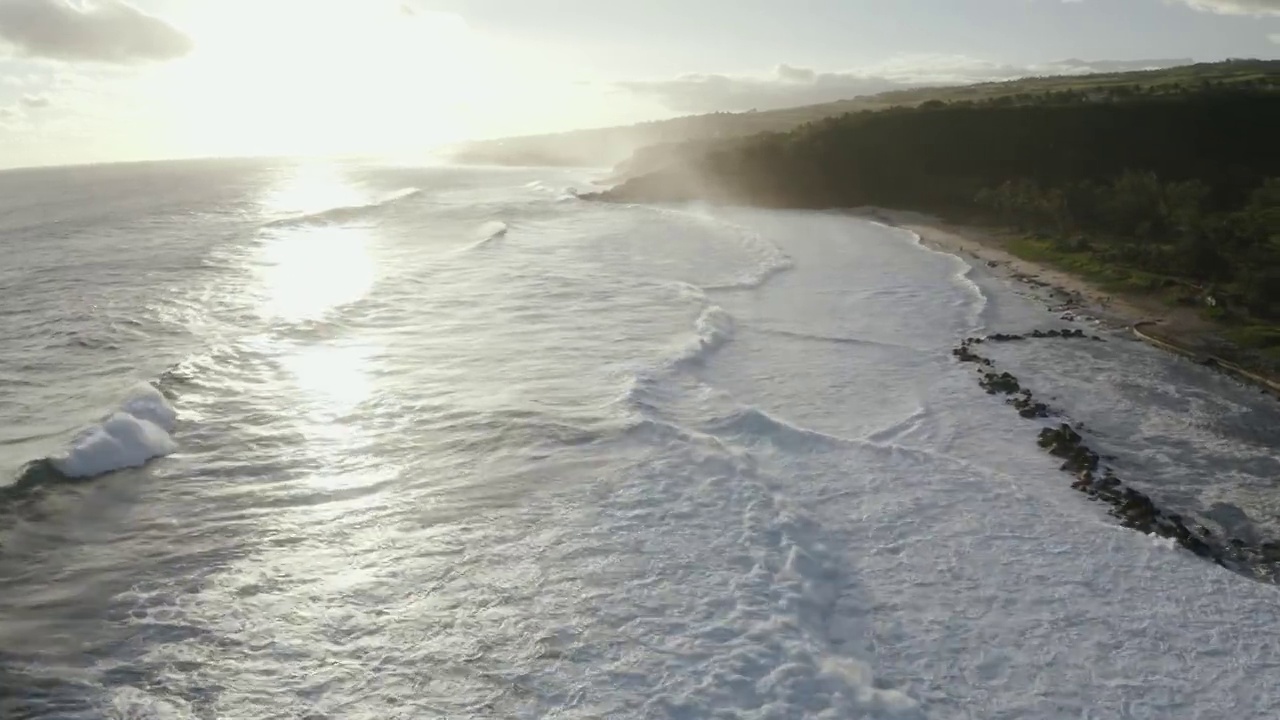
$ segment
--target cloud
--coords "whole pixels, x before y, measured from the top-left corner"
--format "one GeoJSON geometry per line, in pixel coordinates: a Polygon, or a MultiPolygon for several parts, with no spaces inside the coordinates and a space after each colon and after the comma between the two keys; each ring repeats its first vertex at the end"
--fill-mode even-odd
{"type": "Polygon", "coordinates": [[[782,64],[769,76],[736,76],[721,74],[691,74],[668,80],[626,81],[617,85],[625,91],[657,100],[672,111],[693,113],[776,109],[831,102],[898,89],[936,85],[954,85],[1006,80],[1039,75],[1069,75],[1128,71],[1168,67],[1193,63],[1192,59],[1168,59],[1125,61],[1088,61],[1073,59],[1037,66],[1017,66],[987,62],[962,56],[935,56],[904,57],[856,71],[828,72],[782,64]]]}
{"type": "Polygon", "coordinates": [[[1268,35],[1268,39],[1273,43],[1280,45],[1280,33],[1275,33],[1268,35]]]}
{"type": "Polygon", "coordinates": [[[816,82],[818,76],[817,72],[811,69],[795,67],[786,64],[782,64],[777,67],[776,73],[779,79],[792,82],[816,82]]]}
{"type": "Polygon", "coordinates": [[[1221,14],[1262,16],[1267,15],[1280,15],[1280,0],[1177,0],[1197,10],[1221,14]]]}
{"type": "Polygon", "coordinates": [[[177,28],[120,0],[0,0],[0,38],[24,55],[65,61],[80,61],[123,64],[174,59],[188,54],[193,48],[193,41],[177,28]]]}
{"type": "Polygon", "coordinates": [[[619,87],[635,94],[654,98],[672,110],[683,112],[737,111],[753,109],[769,109],[819,103],[892,89],[898,86],[885,78],[833,73],[820,74],[812,70],[783,66],[771,77],[748,77],[713,74],[689,74],[670,80],[620,82],[619,87]]]}
{"type": "Polygon", "coordinates": [[[19,101],[21,105],[27,108],[35,109],[48,107],[51,103],[50,99],[46,96],[42,95],[24,94],[19,101]]]}

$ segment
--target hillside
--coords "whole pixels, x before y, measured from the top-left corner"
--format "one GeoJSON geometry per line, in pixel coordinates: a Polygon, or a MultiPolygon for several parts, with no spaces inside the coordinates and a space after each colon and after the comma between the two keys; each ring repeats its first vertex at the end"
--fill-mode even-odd
{"type": "MultiPolygon", "coordinates": [[[[765,132],[786,132],[807,123],[851,113],[933,103],[985,102],[1002,99],[1012,103],[1027,102],[1046,93],[1080,93],[1084,98],[1101,99],[1151,93],[1181,93],[1207,86],[1274,86],[1280,82],[1280,61],[1235,60],[1147,71],[1068,76],[1037,77],[964,86],[903,89],[831,103],[763,112],[721,113],[685,117],[621,127],[604,128],[468,143],[457,149],[455,156],[459,161],[490,164],[612,166],[631,156],[635,151],[650,146],[743,137],[765,132]]],[[[652,152],[627,170],[634,172],[652,169],[659,155],[652,152]]]]}

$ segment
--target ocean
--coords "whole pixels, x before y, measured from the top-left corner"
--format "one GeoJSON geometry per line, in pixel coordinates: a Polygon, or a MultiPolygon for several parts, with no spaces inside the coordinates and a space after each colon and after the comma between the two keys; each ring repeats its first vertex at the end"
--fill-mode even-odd
{"type": "Polygon", "coordinates": [[[1278,718],[1280,710],[1280,589],[1118,524],[1035,444],[1040,429],[1072,421],[1131,485],[1216,534],[1255,545],[1280,536],[1280,410],[1256,390],[1081,319],[1069,323],[1029,289],[923,245],[911,233],[841,213],[588,203],[574,197],[594,176],[585,170],[425,167],[369,162],[226,160],[0,172],[0,700],[2,718],[836,718],[1278,718]],[[969,335],[1084,326],[1106,342],[1012,342],[986,351],[1054,407],[1057,417],[1029,422],[983,390],[950,350],[969,335]]]}

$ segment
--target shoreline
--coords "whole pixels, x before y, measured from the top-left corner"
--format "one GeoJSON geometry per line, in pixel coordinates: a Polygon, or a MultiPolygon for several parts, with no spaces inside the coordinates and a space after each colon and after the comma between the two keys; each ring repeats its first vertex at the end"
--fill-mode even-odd
{"type": "Polygon", "coordinates": [[[1254,385],[1280,399],[1280,381],[1220,357],[1212,351],[1218,328],[1192,308],[1171,306],[1156,298],[1129,293],[1109,292],[1078,276],[1043,263],[1020,258],[1006,250],[1002,231],[954,224],[924,213],[880,208],[857,208],[852,214],[915,233],[926,247],[959,256],[967,261],[981,263],[1000,277],[1018,282],[1040,292],[1035,293],[1052,310],[1095,319],[1108,329],[1130,332],[1134,338],[1202,365],[1212,367],[1242,382],[1254,385]]]}
{"type": "Polygon", "coordinates": [[[1166,307],[1153,299],[1137,298],[1105,291],[1082,278],[1043,263],[1020,258],[1007,250],[997,231],[948,223],[930,215],[911,211],[866,208],[856,211],[857,215],[915,233],[926,247],[959,256],[969,261],[976,261],[998,276],[1031,287],[1053,310],[1089,316],[1111,329],[1124,330],[1140,324],[1157,324],[1175,332],[1207,332],[1209,323],[1183,309],[1166,307]]]}
{"type": "MultiPolygon", "coordinates": [[[[959,257],[966,262],[982,264],[992,275],[1027,286],[1030,295],[1067,320],[1094,321],[1105,329],[1129,334],[1131,338],[1218,371],[1241,383],[1259,388],[1262,393],[1280,401],[1280,374],[1221,355],[1235,356],[1231,344],[1223,341],[1221,326],[1203,316],[1197,308],[1169,304],[1157,297],[1135,292],[1109,291],[1080,276],[1039,261],[1025,259],[1007,249],[1007,242],[1019,236],[1009,230],[952,223],[927,213],[870,206],[829,210],[914,233],[922,246],[959,257]]],[[[604,192],[578,196],[585,201],[619,202],[604,192]]]]}

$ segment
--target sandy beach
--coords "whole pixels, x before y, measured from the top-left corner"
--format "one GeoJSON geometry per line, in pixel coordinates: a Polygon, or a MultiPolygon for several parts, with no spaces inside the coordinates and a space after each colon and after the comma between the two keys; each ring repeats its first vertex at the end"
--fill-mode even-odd
{"type": "Polygon", "coordinates": [[[1017,257],[1005,249],[1005,238],[999,232],[988,229],[950,224],[930,215],[908,211],[871,209],[859,212],[869,217],[916,233],[925,245],[978,262],[997,273],[1041,291],[1052,307],[1097,319],[1109,327],[1130,328],[1136,325],[1158,328],[1157,333],[1190,348],[1201,345],[1205,336],[1213,330],[1212,325],[1191,308],[1171,307],[1157,298],[1133,294],[1118,294],[1101,288],[1077,276],[1042,264],[1017,257]]]}
{"type": "Polygon", "coordinates": [[[923,213],[875,208],[864,208],[856,211],[857,215],[914,232],[926,246],[954,254],[983,265],[997,274],[1026,285],[1051,308],[1084,320],[1094,319],[1107,328],[1133,331],[1136,337],[1171,352],[1189,357],[1199,363],[1213,365],[1240,380],[1257,385],[1280,398],[1280,378],[1223,359],[1218,353],[1221,346],[1216,327],[1194,308],[1172,306],[1154,297],[1131,293],[1117,293],[1103,289],[1077,276],[1043,264],[1017,257],[1004,248],[1008,235],[995,230],[952,224],[923,213]]]}

